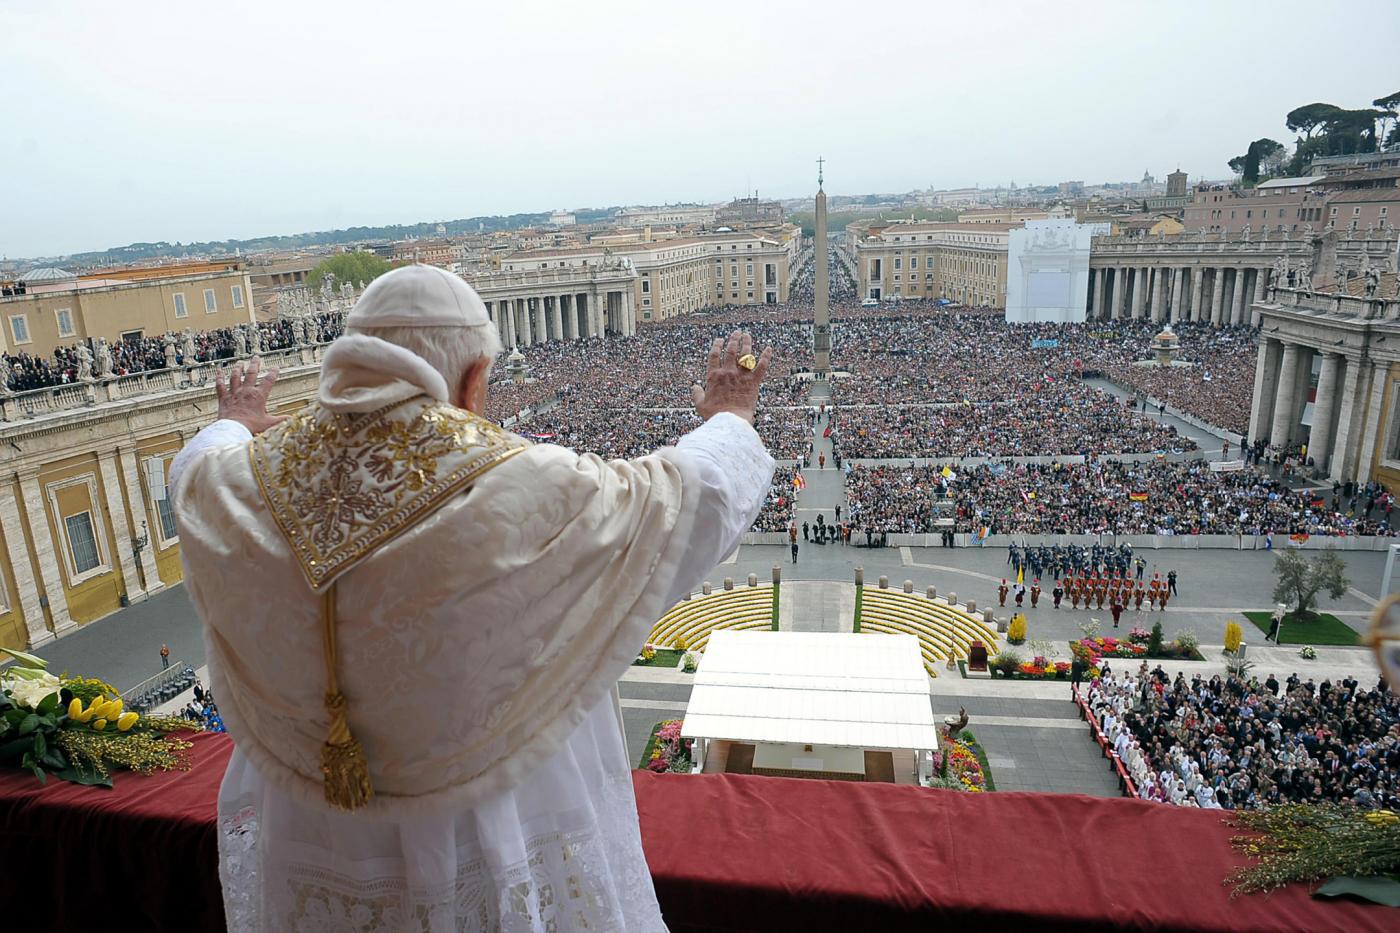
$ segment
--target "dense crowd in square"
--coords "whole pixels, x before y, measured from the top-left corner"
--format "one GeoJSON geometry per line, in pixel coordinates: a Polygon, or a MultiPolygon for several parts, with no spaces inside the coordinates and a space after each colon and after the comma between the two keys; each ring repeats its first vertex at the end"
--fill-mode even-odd
{"type": "Polygon", "coordinates": [[[928,533],[937,529],[936,518],[953,518],[955,532],[1030,535],[1118,533],[1125,534],[1321,535],[1326,536],[1392,535],[1393,500],[1382,491],[1373,495],[1347,496],[1340,486],[1330,504],[1315,492],[1295,490],[1260,469],[1214,472],[1205,461],[1097,459],[1086,463],[994,463],[957,468],[950,479],[939,466],[852,465],[845,479],[851,519],[893,532],[928,533]],[[935,502],[945,503],[942,511],[935,512],[935,502]]]}
{"type": "Polygon", "coordinates": [[[1089,685],[1088,702],[1115,754],[1127,768],[1139,796],[1159,802],[1213,809],[1250,809],[1288,802],[1335,803],[1366,809],[1396,809],[1400,804],[1400,697],[1381,683],[1368,690],[1352,678],[1318,683],[1293,673],[1281,683],[1272,673],[1262,682],[1237,676],[1169,676],[1159,668],[1148,671],[1146,661],[1134,676],[1109,674],[1089,685]]]}

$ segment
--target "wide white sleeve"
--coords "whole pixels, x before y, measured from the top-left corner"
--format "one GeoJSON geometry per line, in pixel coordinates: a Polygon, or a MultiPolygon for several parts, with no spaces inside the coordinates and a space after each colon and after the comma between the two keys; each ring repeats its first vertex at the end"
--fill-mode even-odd
{"type": "Polygon", "coordinates": [[[230,419],[220,419],[202,429],[179,452],[174,459],[169,470],[168,485],[173,502],[180,478],[189,464],[204,452],[219,447],[236,445],[246,443],[253,437],[252,432],[240,422],[230,419]]]}
{"type": "Polygon", "coordinates": [[[738,547],[742,534],[749,530],[761,509],[771,485],[775,464],[752,425],[744,419],[730,413],[722,413],[714,416],[679,440],[675,448],[662,451],[661,455],[671,460],[684,462],[704,490],[696,497],[697,510],[691,532],[680,564],[684,569],[676,582],[682,591],[673,595],[678,599],[690,590],[692,576],[706,574],[738,547]]]}

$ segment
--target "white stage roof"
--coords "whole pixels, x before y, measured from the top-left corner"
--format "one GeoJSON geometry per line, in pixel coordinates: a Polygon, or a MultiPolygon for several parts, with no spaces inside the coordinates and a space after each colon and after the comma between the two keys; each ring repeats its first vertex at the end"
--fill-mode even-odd
{"type": "Polygon", "coordinates": [[[875,749],[936,749],[939,744],[929,696],[928,681],[916,638],[909,635],[777,632],[740,632],[714,631],[704,652],[682,727],[682,736],[749,742],[817,744],[875,749]]]}

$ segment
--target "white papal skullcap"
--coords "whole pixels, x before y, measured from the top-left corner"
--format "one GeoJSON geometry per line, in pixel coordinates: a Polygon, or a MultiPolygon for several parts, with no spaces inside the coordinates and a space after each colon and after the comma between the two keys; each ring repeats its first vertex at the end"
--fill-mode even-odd
{"type": "Polygon", "coordinates": [[[443,269],[427,265],[412,265],[395,269],[376,278],[365,290],[346,319],[347,327],[367,328],[413,326],[468,326],[488,324],[490,320],[485,304],[474,290],[460,277],[443,269]]]}

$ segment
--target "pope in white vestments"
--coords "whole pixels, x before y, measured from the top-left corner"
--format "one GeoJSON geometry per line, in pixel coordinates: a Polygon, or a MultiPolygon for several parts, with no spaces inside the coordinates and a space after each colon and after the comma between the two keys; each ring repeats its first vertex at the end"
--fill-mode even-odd
{"type": "Polygon", "coordinates": [[[205,627],[212,690],[236,748],[219,798],[221,878],[229,929],[282,931],[664,930],[641,845],[628,761],[612,690],[658,618],[733,549],[760,509],[774,466],[750,422],[770,353],[754,358],[747,334],[714,343],[705,387],[692,390],[703,423],[672,447],[631,461],[610,461],[547,444],[532,444],[482,418],[490,365],[501,344],[481,299],[458,277],[429,266],[393,270],[370,285],[347,319],[347,333],[325,353],[317,399],[284,421],[265,412],[274,373],[238,370],[219,386],[220,419],[200,432],[174,461],[171,476],[189,592],[205,627]]]}

